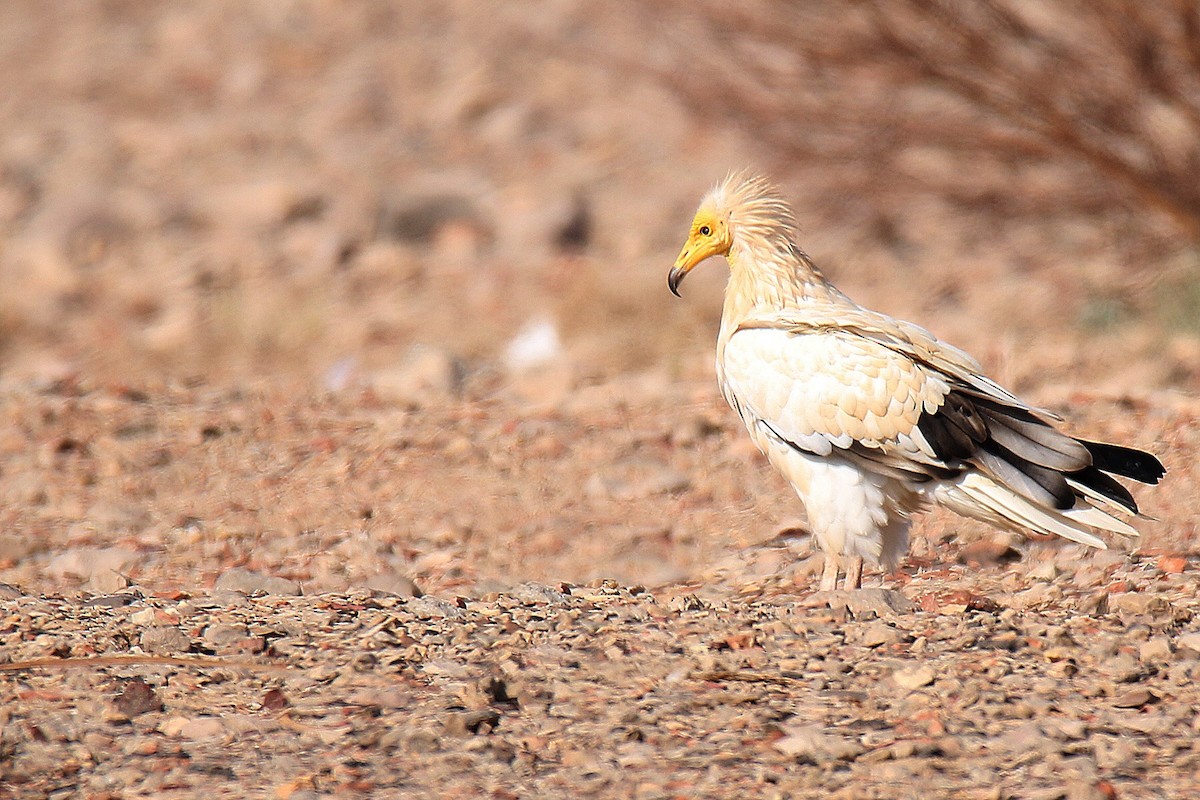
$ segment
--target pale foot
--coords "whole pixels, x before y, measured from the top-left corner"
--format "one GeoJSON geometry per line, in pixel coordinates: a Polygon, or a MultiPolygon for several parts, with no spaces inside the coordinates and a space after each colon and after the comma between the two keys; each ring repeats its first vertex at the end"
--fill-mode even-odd
{"type": "Polygon", "coordinates": [[[820,586],[820,591],[836,591],[839,574],[839,565],[837,557],[830,553],[826,553],[820,586]]]}

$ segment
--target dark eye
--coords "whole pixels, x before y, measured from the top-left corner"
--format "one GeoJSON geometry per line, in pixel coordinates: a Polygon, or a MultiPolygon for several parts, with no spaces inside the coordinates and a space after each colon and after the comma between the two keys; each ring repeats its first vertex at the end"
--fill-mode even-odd
{"type": "Polygon", "coordinates": [[[701,235],[707,236],[711,234],[711,230],[709,226],[705,225],[698,230],[701,235]]]}

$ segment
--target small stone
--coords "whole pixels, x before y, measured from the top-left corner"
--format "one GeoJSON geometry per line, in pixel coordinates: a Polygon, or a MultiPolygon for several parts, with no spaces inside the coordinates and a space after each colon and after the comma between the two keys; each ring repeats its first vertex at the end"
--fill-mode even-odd
{"type": "Polygon", "coordinates": [[[1123,728],[1149,736],[1159,736],[1165,734],[1178,724],[1178,720],[1164,713],[1147,713],[1145,707],[1162,699],[1151,691],[1148,701],[1137,707],[1140,711],[1133,713],[1119,719],[1119,723],[1123,728]]]}
{"type": "Polygon", "coordinates": [[[781,752],[799,762],[820,765],[838,761],[852,761],[863,752],[864,748],[856,741],[852,741],[818,726],[807,726],[792,729],[786,736],[775,741],[772,745],[781,752]]]}
{"type": "Polygon", "coordinates": [[[1186,556],[1177,554],[1163,556],[1159,559],[1158,566],[1159,570],[1167,574],[1179,574],[1185,571],[1187,567],[1187,560],[1186,556]]]}
{"type": "Polygon", "coordinates": [[[980,540],[966,545],[959,550],[958,561],[972,567],[999,565],[1019,560],[1021,556],[1020,552],[1006,542],[995,540],[980,540]]]}
{"type": "Polygon", "coordinates": [[[1086,724],[1081,720],[1065,717],[1048,719],[1043,725],[1049,726],[1047,734],[1057,739],[1072,740],[1083,740],[1087,733],[1086,724]]]}
{"type": "Polygon", "coordinates": [[[1060,575],[1061,571],[1057,565],[1051,560],[1045,560],[1027,572],[1029,578],[1046,581],[1052,581],[1060,575]]]}
{"type": "Polygon", "coordinates": [[[140,643],[143,650],[149,653],[168,655],[173,654],[184,653],[191,649],[191,638],[178,628],[169,626],[154,626],[145,630],[140,638],[140,643]]]}
{"type": "Polygon", "coordinates": [[[1113,702],[1113,706],[1117,708],[1140,708],[1157,701],[1159,699],[1154,693],[1147,689],[1138,687],[1124,692],[1116,697],[1113,702]]]}
{"type": "Polygon", "coordinates": [[[563,353],[561,338],[555,321],[547,317],[539,316],[529,320],[513,338],[505,350],[505,364],[509,371],[517,373],[541,366],[561,358],[563,353]]]}
{"type": "Polygon", "coordinates": [[[268,690],[264,695],[261,701],[262,706],[266,709],[278,711],[288,707],[290,703],[283,691],[277,687],[268,690]]]}
{"type": "Polygon", "coordinates": [[[1119,683],[1129,683],[1138,681],[1144,676],[1140,666],[1132,656],[1122,653],[1110,659],[1105,667],[1110,674],[1113,680],[1119,683]]]}
{"type": "Polygon", "coordinates": [[[1155,636],[1139,645],[1139,659],[1144,664],[1164,663],[1170,661],[1172,653],[1170,642],[1166,636],[1155,636]]]}
{"type": "Polygon", "coordinates": [[[112,594],[128,587],[131,582],[122,574],[112,569],[104,569],[93,575],[88,581],[88,586],[91,590],[105,594],[112,594]]]}
{"type": "Polygon", "coordinates": [[[131,718],[143,713],[162,710],[163,705],[161,700],[150,686],[142,678],[134,678],[124,681],[121,692],[114,701],[114,706],[127,717],[131,718]]]}
{"type": "Polygon", "coordinates": [[[1096,766],[1099,770],[1106,771],[1119,769],[1131,763],[1136,763],[1137,755],[1134,745],[1128,739],[1107,734],[1093,733],[1088,740],[1094,754],[1096,766]]]}
{"type": "Polygon", "coordinates": [[[203,635],[206,642],[212,645],[220,647],[230,645],[236,642],[240,642],[250,636],[249,631],[246,625],[238,624],[216,623],[207,627],[203,635]]]}
{"type": "Polygon", "coordinates": [[[892,680],[901,688],[912,690],[931,684],[936,678],[936,674],[933,669],[928,666],[923,665],[914,668],[897,670],[892,674],[892,680]]]}
{"type": "Polygon", "coordinates": [[[1008,731],[996,740],[994,744],[995,749],[1001,752],[1014,753],[1021,753],[1031,751],[1041,751],[1047,739],[1038,722],[1030,721],[1018,725],[1008,731]]]}
{"type": "Polygon", "coordinates": [[[464,736],[488,733],[495,729],[500,719],[500,714],[492,708],[483,709],[452,714],[446,722],[446,731],[452,735],[464,736]]]}
{"type": "Polygon", "coordinates": [[[1106,794],[1096,782],[1077,780],[1069,783],[1066,787],[1066,793],[1065,800],[1107,800],[1111,795],[1106,794]]]}
{"type": "Polygon", "coordinates": [[[530,582],[514,587],[509,594],[516,599],[526,604],[549,604],[560,606],[564,604],[567,598],[564,593],[554,588],[530,582]]]}
{"type": "Polygon", "coordinates": [[[258,592],[277,595],[301,595],[301,588],[297,582],[280,577],[264,575],[240,568],[233,568],[223,573],[214,584],[214,590],[231,591],[247,595],[258,592]]]}
{"type": "Polygon", "coordinates": [[[424,596],[407,599],[402,607],[411,614],[420,619],[438,619],[442,618],[461,619],[464,615],[462,609],[455,605],[444,600],[424,596]]]}
{"type": "Polygon", "coordinates": [[[158,741],[150,736],[133,736],[125,739],[122,744],[122,750],[125,754],[132,755],[148,756],[156,754],[159,749],[159,745],[158,741]]]}
{"type": "Polygon", "coordinates": [[[1100,616],[1107,614],[1109,611],[1109,602],[1110,594],[1105,591],[1096,591],[1080,599],[1077,604],[1078,610],[1086,614],[1100,616]]]}
{"type": "Polygon", "coordinates": [[[901,633],[893,627],[881,621],[876,621],[867,625],[860,633],[859,644],[871,648],[898,643],[901,639],[901,633]]]}
{"type": "Polygon", "coordinates": [[[810,599],[815,602],[821,602],[836,610],[841,609],[857,618],[888,617],[911,613],[917,609],[914,603],[898,591],[880,588],[862,588],[848,591],[825,591],[814,593],[810,599]]]}
{"type": "Polygon", "coordinates": [[[164,720],[159,726],[159,731],[165,735],[174,737],[179,735],[185,725],[191,721],[188,717],[176,716],[164,720]]]}
{"type": "Polygon", "coordinates": [[[131,623],[140,627],[146,627],[154,625],[158,620],[157,614],[158,612],[157,608],[150,607],[131,613],[128,618],[131,623]]]}
{"type": "Polygon", "coordinates": [[[1200,632],[1191,632],[1178,636],[1175,641],[1177,648],[1190,650],[1196,656],[1200,656],[1200,632]]]}
{"type": "Polygon", "coordinates": [[[193,740],[201,740],[215,738],[223,735],[226,731],[225,727],[220,719],[216,717],[202,717],[192,718],[177,716],[165,720],[159,727],[160,732],[169,737],[178,737],[193,740]]]}
{"type": "Polygon", "coordinates": [[[1046,606],[1053,602],[1055,585],[1043,582],[1039,582],[1026,589],[1015,594],[1013,598],[1014,607],[1030,609],[1046,606]]]}
{"type": "Polygon", "coordinates": [[[122,608],[134,604],[142,598],[137,594],[133,592],[119,592],[114,594],[104,594],[93,597],[84,602],[83,605],[89,607],[122,608]]]}
{"type": "Polygon", "coordinates": [[[1144,615],[1161,616],[1168,612],[1171,607],[1169,602],[1160,596],[1131,591],[1122,593],[1112,594],[1109,599],[1109,608],[1111,612],[1124,615],[1144,615]]]}
{"type": "Polygon", "coordinates": [[[394,572],[386,572],[368,578],[365,585],[373,591],[403,597],[421,597],[424,593],[410,577],[394,572]]]}

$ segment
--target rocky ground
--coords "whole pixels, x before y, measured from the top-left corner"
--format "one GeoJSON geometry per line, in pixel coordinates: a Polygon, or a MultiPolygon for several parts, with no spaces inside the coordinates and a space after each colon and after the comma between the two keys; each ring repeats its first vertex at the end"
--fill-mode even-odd
{"type": "Polygon", "coordinates": [[[1113,244],[1123,232],[1106,224],[966,231],[913,206],[901,238],[813,224],[804,185],[779,176],[798,206],[809,250],[861,302],[919,322],[979,356],[1000,381],[1066,417],[1077,434],[1154,449],[1170,470],[1161,487],[1139,489],[1142,538],[1098,553],[1060,542],[1021,540],[936,511],[920,521],[909,560],[856,596],[813,594],[817,569],[799,505],[740,432],[713,384],[711,362],[723,273],[718,263],[695,271],[680,302],[664,283],[699,193],[731,168],[764,163],[751,131],[717,129],[690,115],[662,88],[588,63],[578,32],[639,46],[644,32],[592,3],[478,4],[474,2],[80,3],[77,7],[13,0],[1,4],[0,193],[0,798],[385,797],[1190,798],[1200,793],[1200,650],[1197,461],[1200,456],[1200,299],[1177,260],[1127,263],[1113,244]]]}
{"type": "Polygon", "coordinates": [[[408,598],[369,592],[248,597],[233,589],[147,595],[137,591],[3,604],[6,653],[43,662],[7,673],[5,755],[7,787],[24,796],[77,797],[506,797],[918,797],[1021,798],[1191,797],[1196,790],[1200,632],[1194,576],[1108,560],[1094,575],[1140,588],[1134,592],[1079,591],[1072,580],[1054,580],[995,600],[960,588],[980,583],[926,575],[909,583],[927,609],[876,618],[782,596],[705,600],[693,594],[616,585],[529,584],[479,598],[408,598]]]}
{"type": "MultiPolygon", "coordinates": [[[[749,451],[711,388],[619,381],[574,394],[561,408],[530,414],[525,405],[499,399],[407,411],[365,395],[319,400],[280,393],[139,392],[61,386],[5,396],[0,632],[1,785],[15,797],[647,797],[1191,797],[1200,765],[1200,593],[1191,534],[1198,410],[1128,403],[1118,432],[1141,442],[1164,442],[1173,480],[1145,497],[1156,514],[1138,551],[1091,552],[1050,541],[1020,544],[940,514],[923,523],[913,559],[859,596],[813,594],[817,563],[781,482],[749,451]]],[[[1114,414],[1113,406],[1096,402],[1079,416],[1084,426],[1114,414]]]]}

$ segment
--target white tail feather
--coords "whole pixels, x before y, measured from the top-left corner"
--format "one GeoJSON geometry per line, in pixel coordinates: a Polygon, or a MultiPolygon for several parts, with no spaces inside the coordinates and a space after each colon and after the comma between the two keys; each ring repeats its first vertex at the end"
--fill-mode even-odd
{"type": "Polygon", "coordinates": [[[1102,549],[1108,548],[1105,542],[1083,526],[1088,525],[1124,533],[1123,523],[1090,506],[1062,511],[1040,508],[1025,498],[978,473],[968,473],[956,482],[945,487],[946,491],[938,493],[938,500],[959,513],[994,523],[999,521],[1011,527],[1057,536],[1079,543],[1102,549]],[[1098,522],[1097,517],[1105,519],[1104,525],[1098,522]]]}
{"type": "Polygon", "coordinates": [[[1089,505],[1085,501],[1079,500],[1075,508],[1061,512],[1065,517],[1089,526],[1137,538],[1140,535],[1137,530],[1124,521],[1114,517],[1102,509],[1089,505]]]}

